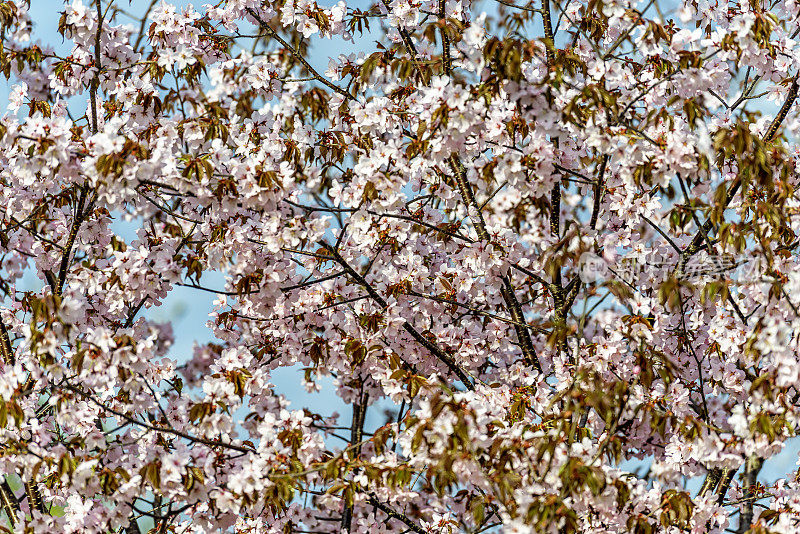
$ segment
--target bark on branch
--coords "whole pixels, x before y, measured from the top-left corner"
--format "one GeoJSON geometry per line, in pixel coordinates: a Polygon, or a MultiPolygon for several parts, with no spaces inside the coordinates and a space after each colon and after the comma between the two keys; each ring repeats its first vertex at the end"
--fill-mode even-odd
{"type": "MultiPolygon", "coordinates": [[[[442,349],[422,335],[419,331],[406,321],[402,326],[413,338],[447,366],[459,379],[468,389],[473,390],[474,386],[468,375],[459,367],[453,358],[442,349]]],[[[363,287],[374,301],[383,308],[387,308],[387,303],[363,277],[349,265],[334,247],[320,240],[319,244],[329,251],[334,260],[347,272],[354,281],[363,287]]]]}

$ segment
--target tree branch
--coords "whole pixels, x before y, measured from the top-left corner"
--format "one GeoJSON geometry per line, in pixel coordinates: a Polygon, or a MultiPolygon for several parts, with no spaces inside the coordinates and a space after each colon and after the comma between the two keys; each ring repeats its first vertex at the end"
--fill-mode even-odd
{"type": "Polygon", "coordinates": [[[12,346],[8,332],[2,317],[0,317],[0,354],[4,363],[7,365],[14,365],[15,359],[12,346]]]}
{"type": "Polygon", "coordinates": [[[594,188],[593,210],[590,219],[590,229],[595,230],[599,214],[602,197],[604,193],[605,185],[604,179],[609,157],[608,155],[603,155],[597,177],[595,181],[594,188]]]}
{"type": "Polygon", "coordinates": [[[401,522],[408,527],[408,529],[418,534],[427,534],[427,531],[420,527],[405,515],[395,511],[379,501],[377,499],[374,495],[370,494],[368,498],[369,505],[370,504],[384,513],[391,519],[395,519],[401,522]]]}
{"type": "Polygon", "coordinates": [[[299,61],[309,72],[315,79],[330,89],[351,101],[356,101],[356,98],[345,90],[331,82],[317,71],[294,47],[285,40],[263,20],[259,16],[253,8],[246,8],[246,11],[258,22],[259,26],[291,53],[293,57],[299,61]]]}
{"type": "MultiPolygon", "coordinates": [[[[793,80],[787,97],[778,113],[771,123],[767,131],[762,138],[764,142],[769,142],[773,140],[777,132],[797,98],[798,94],[798,76],[796,75],[793,80]]],[[[705,235],[712,229],[713,225],[712,219],[709,217],[693,238],[690,244],[685,248],[678,266],[675,272],[681,272],[689,258],[699,251],[705,235]]],[[[726,199],[723,203],[722,208],[726,208],[732,201],[742,184],[740,176],[737,176],[732,183],[726,195],[726,199]]]]}
{"type": "Polygon", "coordinates": [[[3,476],[2,482],[0,485],[0,504],[3,510],[7,515],[12,528],[15,527],[17,520],[16,511],[19,507],[19,504],[13,492],[3,476]]]}
{"type": "Polygon", "coordinates": [[[450,41],[447,35],[446,30],[445,5],[445,0],[439,0],[438,6],[439,12],[439,22],[443,25],[441,29],[442,42],[443,70],[445,75],[450,76],[451,74],[451,62],[450,41]]]}
{"type": "MultiPolygon", "coordinates": [[[[353,451],[355,460],[359,458],[361,451],[361,444],[363,433],[363,429],[366,415],[368,399],[368,394],[363,392],[363,384],[360,385],[362,390],[359,394],[359,401],[353,405],[352,416],[350,446],[354,446],[353,451]]],[[[354,507],[352,503],[348,506],[346,506],[343,512],[341,526],[342,530],[349,533],[351,531],[352,519],[354,507]]]]}
{"type": "MultiPolygon", "coordinates": [[[[508,275],[504,275],[500,278],[502,282],[501,295],[505,303],[506,311],[510,314],[513,321],[519,344],[526,362],[534,367],[537,371],[542,372],[542,368],[537,355],[528,329],[520,325],[527,324],[522,309],[508,275]]],[[[461,197],[470,212],[470,217],[474,219],[474,224],[480,239],[487,244],[491,241],[484,219],[476,200],[462,163],[458,160],[456,156],[452,156],[449,160],[461,197]]]]}
{"type": "MultiPolygon", "coordinates": [[[[468,376],[457,364],[451,356],[446,353],[438,346],[426,338],[409,323],[405,320],[403,327],[413,338],[441,361],[451,370],[468,389],[473,390],[474,386],[468,376]]],[[[387,308],[387,303],[363,277],[348,264],[335,248],[323,241],[318,243],[328,250],[334,258],[353,279],[366,290],[369,295],[377,304],[383,308],[387,308]]]]}
{"type": "Polygon", "coordinates": [[[754,486],[756,485],[757,477],[764,463],[764,459],[754,455],[747,458],[745,465],[743,476],[743,492],[745,500],[740,516],[737,531],[738,534],[743,534],[750,529],[754,515],[753,511],[755,496],[754,486]]]}
{"type": "Polygon", "coordinates": [[[136,419],[124,413],[109,407],[77,388],[69,384],[63,384],[61,387],[79,395],[97,406],[106,412],[110,413],[131,423],[156,432],[161,432],[170,434],[210,447],[220,447],[244,453],[253,453],[253,449],[233,444],[210,440],[192,435],[172,428],[153,425],[136,419]]]}

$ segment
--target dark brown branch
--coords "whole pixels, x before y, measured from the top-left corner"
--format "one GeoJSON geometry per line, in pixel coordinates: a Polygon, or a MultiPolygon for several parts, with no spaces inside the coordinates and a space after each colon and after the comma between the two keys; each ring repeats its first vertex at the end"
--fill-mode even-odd
{"type": "Polygon", "coordinates": [[[84,207],[88,194],[88,187],[83,185],[76,209],[74,217],[61,260],[55,294],[61,295],[68,270],[74,244],[81,224],[84,217],[84,207]]]}
{"type": "MultiPolygon", "coordinates": [[[[550,226],[551,234],[556,237],[560,237],[560,222],[561,200],[561,193],[560,189],[561,185],[559,180],[552,188],[550,198],[551,207],[550,208],[550,226]]],[[[557,144],[555,139],[553,144],[557,144]]]]}
{"type": "Polygon", "coordinates": [[[719,486],[717,488],[717,501],[720,505],[724,502],[725,496],[730,486],[732,480],[736,472],[736,469],[722,469],[722,473],[720,478],[719,486]]]}
{"type": "Polygon", "coordinates": [[[411,290],[407,294],[417,297],[430,300],[466,309],[475,314],[484,316],[509,324],[531,329],[540,333],[549,334],[546,330],[530,326],[526,323],[520,323],[498,315],[451,299],[429,294],[424,294],[411,290]]]}
{"type": "Polygon", "coordinates": [[[550,4],[549,0],[542,0],[542,13],[544,30],[547,61],[548,65],[552,66],[555,60],[554,50],[555,44],[551,16],[550,4]]]}
{"type": "MultiPolygon", "coordinates": [[[[712,255],[714,254],[711,240],[701,224],[697,215],[694,209],[689,209],[695,224],[701,232],[705,243],[701,246],[699,250],[705,247],[708,253],[712,255]]],[[[744,325],[748,326],[748,318],[745,317],[739,306],[732,296],[728,292],[727,300],[734,310],[744,325]]],[[[679,173],[677,177],[687,205],[690,204],[688,192],[682,177],[679,173]]],[[[682,251],[664,234],[662,234],[681,255],[682,251]]],[[[698,359],[698,371],[700,368],[700,363],[698,359]]],[[[703,400],[705,404],[705,395],[703,395],[703,400]]],[[[706,408],[706,414],[709,412],[706,408]]],[[[696,354],[694,359],[697,359],[696,354]]]]}
{"type": "Polygon", "coordinates": [[[186,439],[194,443],[198,443],[210,447],[219,447],[245,453],[253,453],[253,449],[233,444],[210,440],[192,435],[169,427],[162,427],[150,424],[146,422],[140,421],[124,413],[109,407],[98,401],[92,396],[69,384],[65,384],[59,387],[61,387],[79,395],[97,406],[104,411],[122,418],[132,424],[134,424],[152,431],[170,434],[186,439]]]}
{"type": "Polygon", "coordinates": [[[29,481],[24,483],[25,492],[28,501],[28,505],[31,510],[36,510],[43,514],[45,513],[45,509],[43,500],[37,484],[36,482],[29,481]]]}
{"type": "MultiPolygon", "coordinates": [[[[418,53],[409,33],[405,27],[401,25],[402,26],[398,26],[398,30],[401,36],[401,39],[407,51],[411,56],[412,61],[420,75],[421,80],[424,81],[424,75],[418,60],[418,53]]],[[[382,0],[382,2],[387,9],[391,11],[391,8],[387,0],[382,0]]]]}
{"type": "MultiPolygon", "coordinates": [[[[562,335],[566,330],[566,318],[568,310],[577,295],[577,292],[580,288],[580,284],[576,285],[574,294],[562,287],[562,277],[560,267],[556,267],[553,276],[552,287],[554,310],[554,320],[556,328],[559,332],[558,352],[567,352],[566,338],[562,335]]],[[[553,30],[550,4],[550,0],[542,0],[542,7],[543,29],[545,38],[546,56],[548,68],[553,68],[555,60],[555,38],[553,30]]],[[[561,180],[558,180],[552,187],[550,198],[550,232],[556,239],[560,238],[561,190],[561,180]]],[[[551,140],[555,150],[559,150],[559,138],[554,136],[551,140]]]]}
{"type": "MultiPolygon", "coordinates": [[[[785,119],[796,100],[798,95],[798,78],[796,75],[793,80],[787,97],[778,113],[771,123],[767,131],[763,137],[763,142],[770,142],[774,139],[782,123],[785,119]]],[[[699,251],[705,235],[713,228],[713,221],[709,217],[693,238],[690,244],[685,248],[678,266],[675,272],[681,272],[689,258],[699,251]]],[[[727,208],[732,201],[742,184],[741,176],[737,176],[732,183],[730,188],[722,205],[723,209],[727,208]]]]}
{"type": "MultiPolygon", "coordinates": [[[[196,503],[188,503],[175,510],[170,510],[165,514],[157,514],[140,509],[134,505],[131,505],[131,509],[142,516],[146,516],[154,519],[157,521],[167,521],[173,519],[188,509],[198,504],[196,503]]],[[[152,509],[157,509],[162,508],[167,505],[159,505],[152,509]]]]}
{"type": "Polygon", "coordinates": [[[368,496],[368,503],[383,512],[391,519],[398,520],[408,527],[408,529],[418,534],[427,534],[427,531],[420,527],[405,515],[395,511],[386,505],[377,500],[377,498],[373,495],[368,496]]]}
{"type": "Polygon", "coordinates": [[[259,26],[291,53],[293,57],[302,64],[315,79],[330,89],[347,99],[356,102],[356,98],[345,90],[331,82],[314,69],[301,53],[300,53],[284,39],[264,21],[259,16],[253,8],[247,8],[246,11],[258,22],[259,26]]]}
{"type": "MultiPolygon", "coordinates": [[[[615,40],[607,51],[603,54],[602,59],[607,60],[621,44],[627,40],[633,31],[640,26],[637,24],[633,24],[620,36],[615,40]]],[[[646,12],[653,4],[655,0],[651,0],[641,11],[635,10],[640,20],[641,20],[646,12]]]]}
{"type": "Polygon", "coordinates": [[[282,288],[280,288],[283,293],[288,292],[297,289],[317,284],[328,280],[333,279],[345,274],[345,271],[338,271],[340,272],[333,273],[320,278],[310,280],[293,285],[282,288]]]}
{"type": "Polygon", "coordinates": [[[539,10],[527,6],[517,5],[505,0],[494,0],[503,5],[514,8],[526,11],[533,13],[537,13],[539,10]]]}
{"type": "Polygon", "coordinates": [[[103,18],[101,0],[95,0],[97,20],[97,27],[95,35],[94,52],[95,72],[89,88],[90,98],[90,107],[92,118],[91,130],[93,134],[98,134],[98,125],[97,102],[96,103],[97,91],[100,86],[100,73],[102,68],[101,53],[101,42],[103,22],[103,18]]]}
{"type": "Polygon", "coordinates": [[[798,78],[796,74],[793,80],[785,101],[778,113],[771,123],[763,139],[765,142],[769,142],[773,140],[778,130],[788,114],[798,95],[798,78]]]}
{"type": "MultiPolygon", "coordinates": [[[[372,210],[367,209],[366,212],[379,218],[385,217],[408,221],[421,226],[426,227],[441,234],[470,243],[475,242],[468,237],[436,226],[409,215],[386,213],[382,213],[372,210]]],[[[311,206],[299,204],[289,200],[283,199],[286,203],[310,213],[314,212],[345,213],[353,213],[359,210],[355,208],[335,208],[311,206]]],[[[256,241],[251,239],[251,241],[258,242],[256,241]]]]}
{"type": "Polygon", "coordinates": [[[132,514],[129,520],[128,518],[128,524],[125,528],[125,534],[141,534],[142,532],[139,527],[139,523],[132,514]]]}
{"type": "MultiPolygon", "coordinates": [[[[502,282],[501,295],[505,303],[506,311],[510,314],[513,321],[519,344],[526,362],[540,372],[542,368],[532,342],[528,329],[520,325],[527,324],[520,304],[516,296],[508,274],[501,277],[502,282]]],[[[454,155],[449,161],[452,170],[461,196],[468,209],[474,210],[474,224],[480,239],[488,244],[491,240],[483,217],[466,176],[466,172],[459,160],[454,155]]]]}
{"type": "Polygon", "coordinates": [[[7,365],[14,365],[15,361],[13,349],[7,329],[0,316],[0,352],[3,362],[7,365]]]}
{"type": "Polygon", "coordinates": [[[712,468],[707,474],[698,492],[697,497],[701,497],[705,496],[709,492],[715,490],[718,484],[722,474],[722,470],[719,468],[712,468]]]}
{"type": "MultiPolygon", "coordinates": [[[[366,415],[368,399],[368,394],[364,393],[362,383],[362,391],[359,395],[359,401],[353,405],[352,413],[351,434],[349,442],[350,446],[353,447],[353,458],[358,459],[361,452],[361,442],[363,438],[363,429],[366,415]]],[[[349,533],[351,531],[352,519],[354,507],[352,503],[345,507],[342,516],[341,526],[342,530],[349,533]]]]}
{"type": "Polygon", "coordinates": [[[445,0],[439,0],[438,11],[439,23],[443,25],[441,29],[442,42],[443,70],[445,75],[450,76],[451,74],[451,60],[450,41],[446,31],[445,4],[445,0]]]}
{"type": "Polygon", "coordinates": [[[647,217],[643,216],[643,220],[647,223],[663,237],[670,245],[679,255],[682,251],[680,247],[673,241],[669,235],[664,232],[660,227],[653,222],[647,217]]]}
{"type": "Polygon", "coordinates": [[[745,465],[743,476],[743,492],[745,500],[740,516],[737,531],[738,534],[743,534],[750,529],[754,514],[753,511],[755,496],[754,486],[756,485],[757,478],[760,471],[763,466],[764,459],[754,455],[747,458],[745,465]]]}
{"type": "MultiPolygon", "coordinates": [[[[457,364],[452,357],[434,343],[423,336],[419,331],[406,321],[402,326],[413,338],[447,366],[459,379],[468,389],[473,390],[474,386],[468,376],[457,364]]],[[[319,244],[328,250],[334,258],[351,277],[366,290],[369,295],[377,304],[383,308],[387,308],[387,303],[363,277],[348,264],[335,248],[320,240],[319,244]]]]}
{"type": "Polygon", "coordinates": [[[134,51],[138,52],[139,46],[142,40],[146,33],[145,28],[149,15],[153,8],[158,2],[158,0],[152,0],[148,7],[141,19],[140,24],[137,35],[137,38],[133,46],[134,51]]]}
{"type": "Polygon", "coordinates": [[[590,227],[593,231],[596,227],[600,209],[602,197],[604,195],[605,185],[605,174],[609,157],[608,155],[604,155],[601,160],[601,162],[597,177],[594,186],[594,190],[593,209],[590,220],[590,227]]]}
{"type": "Polygon", "coordinates": [[[16,524],[17,520],[16,511],[19,507],[19,504],[13,492],[4,477],[1,484],[0,482],[0,503],[10,522],[12,529],[16,524]]]}

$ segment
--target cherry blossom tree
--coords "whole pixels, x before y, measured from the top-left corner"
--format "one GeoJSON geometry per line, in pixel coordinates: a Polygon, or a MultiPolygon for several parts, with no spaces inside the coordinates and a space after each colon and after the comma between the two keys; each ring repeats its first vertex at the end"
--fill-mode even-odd
{"type": "Polygon", "coordinates": [[[792,0],[693,0],[675,5],[625,0],[387,0],[359,5],[308,0],[222,0],[214,5],[180,6],[157,0],[145,7],[116,0],[74,0],[52,15],[23,0],[0,1],[0,70],[13,88],[0,125],[0,526],[3,532],[252,533],[799,532],[800,472],[789,470],[775,483],[758,479],[763,466],[795,437],[800,419],[800,225],[798,115],[800,4],[792,0]],[[216,339],[185,355],[172,352],[173,329],[148,313],[179,286],[217,295],[208,323],[216,339]],[[300,367],[298,381],[312,392],[330,380],[346,411],[318,413],[290,401],[276,371],[300,367]],[[63,41],[43,42],[34,22],[56,16],[63,41]],[[320,68],[319,56],[348,41],[364,53],[336,56],[320,68]],[[135,239],[119,236],[119,220],[135,227],[135,239]],[[32,289],[22,282],[29,274],[42,282],[32,289]],[[370,410],[383,424],[365,425],[370,410]]]}

